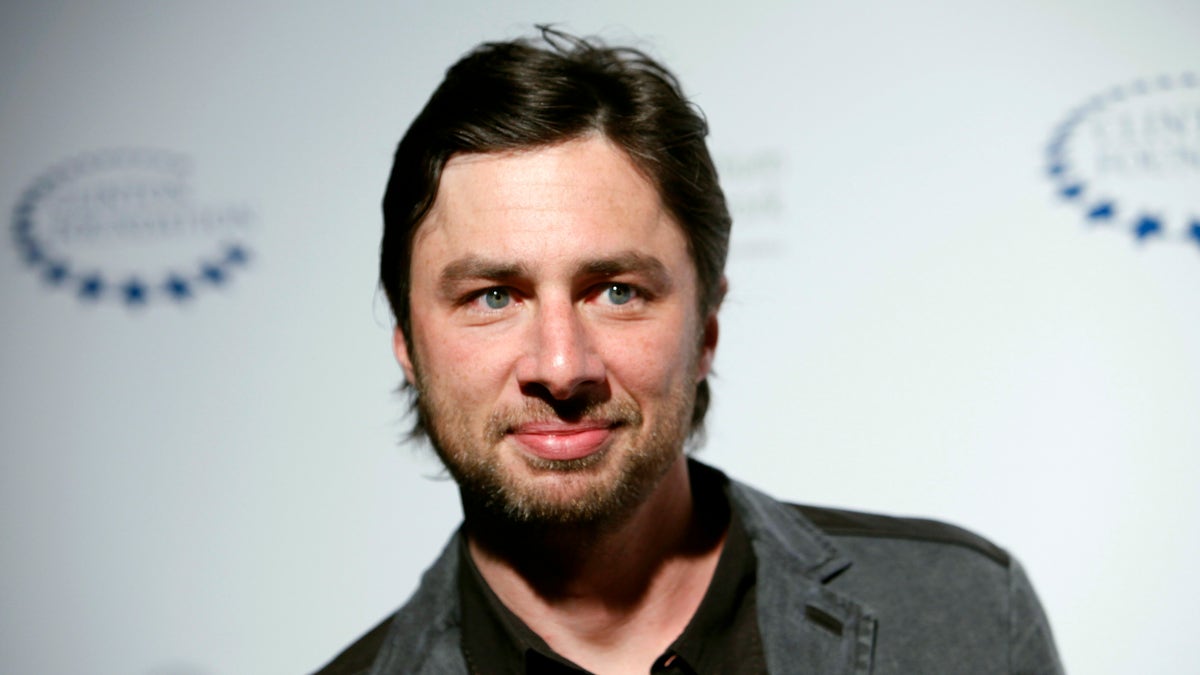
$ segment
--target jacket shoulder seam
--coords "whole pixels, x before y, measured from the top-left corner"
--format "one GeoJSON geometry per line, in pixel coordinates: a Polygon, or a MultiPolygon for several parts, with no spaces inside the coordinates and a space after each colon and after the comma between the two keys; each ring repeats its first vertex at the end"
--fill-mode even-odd
{"type": "Polygon", "coordinates": [[[907,540],[960,546],[980,554],[1005,567],[1009,566],[1009,556],[1006,551],[985,538],[963,528],[939,521],[917,518],[898,517],[797,504],[789,504],[829,537],[858,537],[907,540]]]}

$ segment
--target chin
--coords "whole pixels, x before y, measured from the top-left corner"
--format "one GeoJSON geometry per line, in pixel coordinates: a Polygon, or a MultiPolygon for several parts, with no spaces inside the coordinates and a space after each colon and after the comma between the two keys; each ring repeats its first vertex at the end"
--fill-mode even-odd
{"type": "Polygon", "coordinates": [[[517,467],[500,467],[493,463],[485,467],[476,465],[465,471],[463,467],[453,470],[465,502],[511,523],[531,525],[588,526],[612,526],[625,522],[657,486],[676,458],[672,455],[639,453],[615,453],[615,449],[608,449],[582,458],[557,462],[522,455],[516,460],[517,467]]]}

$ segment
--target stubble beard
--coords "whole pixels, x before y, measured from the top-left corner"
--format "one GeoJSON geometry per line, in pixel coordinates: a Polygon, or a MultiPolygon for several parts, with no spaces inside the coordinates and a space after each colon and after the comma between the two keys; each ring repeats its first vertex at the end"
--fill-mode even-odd
{"type": "Polygon", "coordinates": [[[565,407],[528,396],[520,407],[495,410],[486,421],[482,437],[474,431],[467,413],[452,400],[444,400],[417,368],[417,408],[433,448],[459,486],[466,509],[476,509],[509,523],[534,526],[570,526],[604,530],[624,523],[648,497],[680,455],[690,430],[694,393],[683,382],[665,396],[655,421],[648,428],[639,406],[628,396],[599,400],[573,400],[565,407]],[[603,420],[614,425],[614,437],[608,447],[585,457],[569,460],[549,460],[504,449],[504,440],[511,430],[526,422],[603,420]],[[511,463],[523,463],[525,471],[512,469],[511,463]]]}

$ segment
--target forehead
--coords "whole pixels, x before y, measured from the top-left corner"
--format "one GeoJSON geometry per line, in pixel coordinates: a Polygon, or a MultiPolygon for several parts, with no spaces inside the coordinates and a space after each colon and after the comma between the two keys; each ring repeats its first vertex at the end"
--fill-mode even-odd
{"type": "Polygon", "coordinates": [[[614,248],[647,247],[652,255],[687,259],[687,244],[683,233],[664,207],[656,188],[625,152],[600,135],[595,135],[546,147],[514,152],[457,155],[444,166],[434,206],[414,235],[413,268],[457,255],[487,255],[495,257],[546,260],[583,256],[614,248]]]}

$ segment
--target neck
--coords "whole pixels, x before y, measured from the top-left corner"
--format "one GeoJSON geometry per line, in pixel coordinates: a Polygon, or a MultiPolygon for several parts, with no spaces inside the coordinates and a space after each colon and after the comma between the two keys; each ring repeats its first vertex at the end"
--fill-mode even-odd
{"type": "Polygon", "coordinates": [[[724,521],[696,517],[686,459],[681,455],[646,500],[621,522],[602,525],[555,526],[510,523],[467,506],[467,529],[469,550],[484,579],[504,604],[558,652],[584,666],[615,663],[626,656],[647,659],[633,665],[642,671],[681,632],[700,603],[716,565],[725,533],[724,521]]]}

